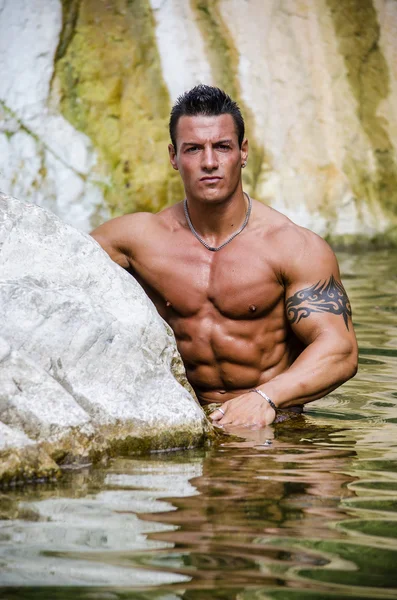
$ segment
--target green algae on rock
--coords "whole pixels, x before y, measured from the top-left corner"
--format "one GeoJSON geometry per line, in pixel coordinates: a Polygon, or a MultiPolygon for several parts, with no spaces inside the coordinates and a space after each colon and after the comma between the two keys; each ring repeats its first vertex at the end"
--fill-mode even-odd
{"type": "MultiPolygon", "coordinates": [[[[333,21],[335,33],[346,68],[346,76],[357,105],[358,117],[371,145],[376,166],[376,173],[372,176],[361,163],[354,159],[354,148],[345,160],[344,168],[357,198],[370,205],[378,200],[386,212],[393,218],[397,215],[397,168],[395,152],[387,128],[387,122],[378,112],[380,104],[390,94],[390,77],[388,67],[379,45],[380,27],[372,0],[346,0],[342,2],[335,0],[326,0],[333,21]]],[[[393,235],[389,240],[393,242],[393,235]]]]}
{"type": "Polygon", "coordinates": [[[216,433],[209,421],[204,429],[196,428],[189,425],[171,429],[169,431],[148,427],[139,429],[134,423],[125,423],[101,428],[91,446],[89,453],[90,459],[94,462],[107,457],[126,456],[136,456],[148,454],[155,452],[165,452],[202,447],[211,443],[216,437],[216,433]]]}
{"type": "Polygon", "coordinates": [[[170,99],[163,80],[155,39],[153,16],[147,0],[82,0],[75,2],[64,1],[64,28],[57,54],[56,73],[60,96],[60,106],[65,117],[78,129],[88,135],[99,152],[98,179],[103,181],[104,195],[113,216],[140,210],[156,211],[183,197],[183,189],[177,173],[170,168],[167,151],[170,99]]]}
{"type": "Polygon", "coordinates": [[[40,441],[24,447],[11,447],[0,451],[0,486],[29,483],[39,480],[59,479],[64,469],[76,469],[100,462],[105,463],[110,459],[119,456],[129,457],[145,455],[155,452],[167,452],[202,447],[218,441],[220,435],[207,420],[203,427],[195,427],[190,424],[167,430],[163,428],[140,427],[134,422],[122,422],[98,427],[94,436],[86,436],[76,429],[74,433],[59,437],[50,441],[40,441]]]}
{"type": "Polygon", "coordinates": [[[49,479],[58,478],[61,472],[59,467],[53,459],[41,448],[32,445],[32,446],[21,448],[10,448],[0,452],[0,485],[23,483],[40,479],[49,479]]]}

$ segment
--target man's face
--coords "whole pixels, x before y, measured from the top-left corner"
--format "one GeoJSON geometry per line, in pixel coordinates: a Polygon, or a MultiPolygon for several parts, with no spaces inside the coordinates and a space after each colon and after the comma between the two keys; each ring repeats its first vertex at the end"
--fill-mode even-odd
{"type": "Polygon", "coordinates": [[[235,191],[240,183],[241,177],[241,166],[247,157],[248,144],[245,139],[240,150],[234,119],[229,113],[217,116],[182,116],[178,121],[176,133],[177,154],[171,144],[169,147],[170,159],[174,168],[179,170],[184,184],[186,195],[191,198],[203,201],[221,201],[231,196],[235,191]]]}

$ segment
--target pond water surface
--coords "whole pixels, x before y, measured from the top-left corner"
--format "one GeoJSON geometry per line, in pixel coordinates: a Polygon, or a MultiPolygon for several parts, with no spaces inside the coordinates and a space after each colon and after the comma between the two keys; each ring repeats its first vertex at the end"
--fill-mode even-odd
{"type": "Polygon", "coordinates": [[[151,600],[202,599],[277,600],[368,598],[397,598],[397,252],[376,252],[363,255],[339,254],[343,279],[353,305],[353,315],[360,348],[360,368],[357,377],[324,399],[310,405],[303,416],[250,435],[244,441],[226,440],[220,447],[137,458],[114,460],[108,469],[98,468],[66,476],[61,484],[44,484],[4,493],[0,497],[0,599],[107,600],[128,599],[151,600]]]}

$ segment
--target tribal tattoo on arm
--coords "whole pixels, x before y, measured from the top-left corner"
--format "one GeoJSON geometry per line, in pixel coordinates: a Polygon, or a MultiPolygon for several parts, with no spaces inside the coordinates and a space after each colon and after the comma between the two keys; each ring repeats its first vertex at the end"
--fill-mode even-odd
{"type": "Polygon", "coordinates": [[[313,313],[318,313],[325,312],[337,315],[342,315],[347,329],[349,329],[348,318],[352,316],[351,306],[347,295],[342,283],[336,281],[332,275],[328,281],[320,281],[311,287],[305,288],[297,292],[286,300],[286,310],[288,319],[291,324],[299,323],[300,320],[308,317],[313,313]]]}

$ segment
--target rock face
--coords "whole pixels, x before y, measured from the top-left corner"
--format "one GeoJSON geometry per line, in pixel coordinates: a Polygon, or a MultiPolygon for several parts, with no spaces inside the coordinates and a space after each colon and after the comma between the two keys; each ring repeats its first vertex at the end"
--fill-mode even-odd
{"type": "Polygon", "coordinates": [[[49,3],[44,0],[22,0],[17,2],[0,0],[0,70],[2,74],[2,84],[0,94],[0,190],[51,209],[67,222],[86,231],[98,220],[106,219],[109,213],[103,199],[103,193],[95,172],[96,152],[90,139],[71,125],[58,109],[52,83],[55,56],[62,29],[62,4],[57,1],[49,3]]]}
{"type": "Polygon", "coordinates": [[[3,78],[0,93],[0,189],[54,210],[64,220],[86,231],[109,216],[142,209],[155,211],[182,198],[183,191],[177,175],[167,163],[167,123],[170,106],[181,92],[200,82],[220,85],[238,100],[245,114],[251,154],[244,174],[246,191],[332,241],[350,242],[358,238],[385,238],[396,241],[397,217],[397,3],[393,0],[250,0],[106,0],[18,0],[0,0],[0,70],[3,78]]]}
{"type": "Polygon", "coordinates": [[[79,232],[42,208],[0,194],[0,326],[0,450],[3,454],[1,477],[6,478],[11,474],[55,472],[58,464],[88,461],[103,453],[128,452],[190,446],[200,443],[207,428],[202,410],[187,390],[174,377],[171,370],[181,373],[181,360],[177,355],[173,334],[132,276],[116,265],[90,236],[79,232]]]}
{"type": "Polygon", "coordinates": [[[195,0],[185,4],[182,0],[151,0],[157,24],[156,36],[164,74],[172,99],[199,80],[223,86],[238,99],[248,119],[248,136],[252,144],[245,184],[253,196],[268,203],[297,222],[332,240],[349,242],[355,237],[369,238],[381,233],[396,241],[395,230],[397,223],[396,95],[397,91],[397,3],[389,0],[267,0],[248,0],[195,0]],[[175,41],[175,31],[187,31],[193,28],[203,41],[201,45],[188,45],[182,61],[175,41]],[[211,66],[211,76],[208,81],[205,68],[206,60],[211,66]],[[189,70],[195,54],[198,66],[189,70]]]}

